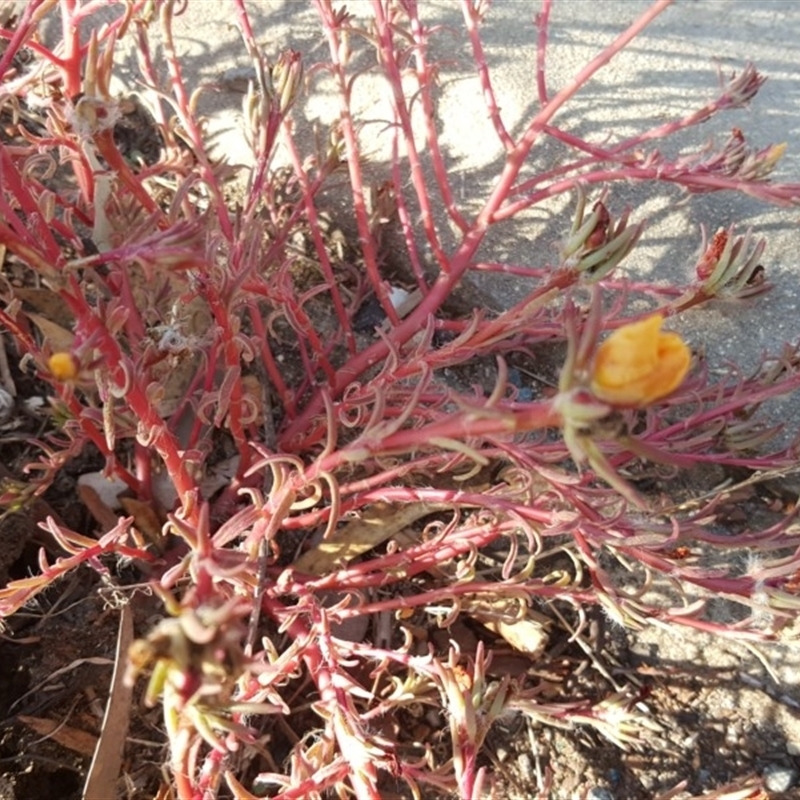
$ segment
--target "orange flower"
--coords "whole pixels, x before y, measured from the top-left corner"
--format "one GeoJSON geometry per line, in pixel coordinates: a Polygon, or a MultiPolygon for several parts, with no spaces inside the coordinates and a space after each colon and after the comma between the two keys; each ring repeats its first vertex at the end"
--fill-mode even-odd
{"type": "Polygon", "coordinates": [[[56,380],[62,382],[66,382],[75,379],[78,373],[78,365],[76,359],[72,354],[65,352],[55,352],[48,360],[48,367],[51,373],[56,380]]]}
{"type": "Polygon", "coordinates": [[[591,387],[593,393],[599,400],[614,405],[634,407],[643,407],[671,393],[681,384],[688,371],[691,360],[690,349],[677,333],[660,331],[664,320],[660,314],[654,314],[640,321],[622,326],[610,335],[599,347],[595,355],[592,372],[591,387]]]}

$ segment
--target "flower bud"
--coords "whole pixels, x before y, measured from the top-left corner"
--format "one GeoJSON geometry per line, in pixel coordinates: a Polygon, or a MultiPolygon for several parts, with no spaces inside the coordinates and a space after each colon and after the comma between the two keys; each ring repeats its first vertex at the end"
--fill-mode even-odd
{"type": "Polygon", "coordinates": [[[271,70],[271,79],[273,88],[278,101],[278,107],[281,114],[286,114],[294,103],[299,93],[303,77],[303,66],[300,53],[289,49],[281,54],[271,70]]]}
{"type": "Polygon", "coordinates": [[[587,282],[597,282],[608,275],[632,249],[641,234],[643,228],[641,224],[629,225],[629,212],[627,211],[617,220],[613,219],[602,199],[595,203],[590,214],[586,215],[586,198],[582,185],[577,185],[577,205],[571,228],[561,247],[561,255],[564,265],[579,271],[587,282]]]}

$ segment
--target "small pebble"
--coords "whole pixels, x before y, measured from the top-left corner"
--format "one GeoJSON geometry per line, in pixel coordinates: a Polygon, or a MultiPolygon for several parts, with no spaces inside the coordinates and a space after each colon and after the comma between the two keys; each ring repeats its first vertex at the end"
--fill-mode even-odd
{"type": "Polygon", "coordinates": [[[736,708],[736,701],[734,697],[724,694],[717,698],[717,703],[719,708],[732,710],[736,708]]]}
{"type": "Polygon", "coordinates": [[[705,788],[709,787],[713,781],[713,777],[711,773],[708,769],[702,768],[698,771],[697,777],[697,781],[701,788],[705,788]]]}
{"type": "Polygon", "coordinates": [[[691,749],[695,747],[700,734],[699,732],[695,732],[684,738],[684,739],[681,743],[682,747],[687,750],[691,749]]]}
{"type": "Polygon", "coordinates": [[[615,800],[615,799],[611,792],[606,787],[595,787],[590,790],[587,796],[587,800],[615,800]]]}
{"type": "Polygon", "coordinates": [[[386,317],[378,299],[373,296],[367,300],[360,306],[355,315],[352,322],[353,330],[358,333],[364,333],[371,332],[382,324],[386,317]]]}
{"type": "Polygon", "coordinates": [[[796,768],[775,764],[765,767],[763,774],[765,788],[771,792],[786,792],[798,783],[798,772],[796,768]]]}
{"type": "Polygon", "coordinates": [[[508,382],[518,389],[517,402],[532,402],[533,398],[533,389],[527,384],[530,382],[525,379],[519,369],[512,367],[508,371],[508,382]]]}
{"type": "Polygon", "coordinates": [[[532,761],[529,755],[523,752],[517,756],[517,764],[521,774],[525,780],[532,780],[534,774],[532,761]]]}
{"type": "Polygon", "coordinates": [[[657,773],[647,772],[642,772],[638,777],[639,780],[644,790],[649,791],[653,790],[656,784],[658,777],[657,773]]]}
{"type": "Polygon", "coordinates": [[[707,726],[709,730],[718,733],[724,733],[726,729],[722,722],[712,722],[707,726]]]}
{"type": "Polygon", "coordinates": [[[27,411],[32,414],[38,413],[46,404],[46,402],[44,398],[40,396],[34,396],[23,400],[23,404],[27,411]]]}
{"type": "Polygon", "coordinates": [[[734,724],[728,727],[725,733],[725,738],[724,740],[727,745],[731,747],[737,745],[739,738],[739,728],[734,724]]]}

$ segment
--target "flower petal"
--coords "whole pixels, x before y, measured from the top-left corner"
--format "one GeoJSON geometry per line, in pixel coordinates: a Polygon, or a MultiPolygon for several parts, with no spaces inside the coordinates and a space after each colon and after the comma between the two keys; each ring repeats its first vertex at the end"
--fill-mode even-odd
{"type": "Polygon", "coordinates": [[[609,336],[597,349],[592,372],[591,390],[598,399],[616,405],[640,407],[645,406],[669,394],[680,385],[689,369],[691,361],[691,350],[677,333],[660,331],[664,320],[659,313],[621,327],[609,336]]]}

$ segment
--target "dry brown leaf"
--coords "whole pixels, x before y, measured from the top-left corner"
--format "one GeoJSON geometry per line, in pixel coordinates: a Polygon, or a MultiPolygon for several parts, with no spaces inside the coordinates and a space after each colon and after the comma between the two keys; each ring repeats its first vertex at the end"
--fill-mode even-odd
{"type": "Polygon", "coordinates": [[[58,294],[50,289],[42,287],[20,287],[13,290],[13,295],[31,306],[45,318],[64,328],[70,328],[74,321],[74,317],[69,308],[58,294]]]}
{"type": "Polygon", "coordinates": [[[124,678],[127,666],[128,652],[134,636],[132,609],[127,605],[122,607],[119,628],[114,671],[100,737],[93,752],[93,760],[87,778],[83,794],[83,800],[102,800],[117,796],[116,786],[121,767],[124,747],[128,730],[132,695],[132,687],[126,686],[124,678]]]}
{"type": "Polygon", "coordinates": [[[489,630],[501,637],[514,649],[535,658],[543,653],[549,638],[547,631],[551,621],[545,616],[530,609],[525,609],[524,615],[519,618],[519,605],[509,600],[502,598],[471,597],[464,599],[461,606],[463,611],[482,624],[489,630]]]}
{"type": "Polygon", "coordinates": [[[153,380],[157,382],[160,388],[156,403],[158,413],[162,418],[166,418],[174,414],[183,402],[191,384],[195,377],[201,361],[199,354],[193,353],[186,353],[179,356],[170,356],[154,365],[152,369],[153,380]]]}
{"type": "Polygon", "coordinates": [[[49,738],[66,748],[85,756],[93,754],[97,743],[97,737],[82,730],[66,725],[61,724],[49,719],[19,715],[17,719],[43,737],[49,738]]]}
{"type": "Polygon", "coordinates": [[[41,333],[47,345],[55,352],[66,352],[71,350],[74,342],[74,334],[70,331],[47,318],[39,314],[28,312],[27,316],[35,325],[41,333]]]}
{"type": "MultiPolygon", "coordinates": [[[[174,414],[183,402],[202,362],[202,358],[198,346],[213,323],[213,317],[203,298],[196,297],[182,306],[170,324],[153,330],[159,347],[165,354],[164,358],[152,366],[152,378],[160,387],[157,408],[159,415],[165,418],[174,414]]],[[[138,303],[146,305],[151,302],[149,289],[133,289],[138,303]]],[[[135,288],[139,275],[139,282],[146,286],[146,279],[140,269],[136,270],[131,278],[135,288]]]]}
{"type": "Polygon", "coordinates": [[[121,497],[119,501],[125,513],[134,518],[134,525],[144,536],[148,542],[155,543],[161,540],[163,521],[151,503],[132,498],[121,497]]]}
{"type": "Polygon", "coordinates": [[[513,648],[518,651],[535,658],[541,656],[547,645],[549,638],[545,628],[537,620],[523,619],[513,622],[505,622],[497,620],[479,620],[487,629],[500,636],[513,648]]]}
{"type": "Polygon", "coordinates": [[[344,566],[354,559],[394,536],[421,518],[435,512],[449,508],[446,504],[418,503],[398,506],[387,503],[376,503],[363,512],[361,516],[333,532],[331,536],[300,556],[294,564],[295,569],[306,574],[321,575],[344,566]]]}
{"type": "Polygon", "coordinates": [[[78,483],[77,488],[77,493],[80,500],[86,507],[91,515],[98,524],[103,532],[107,532],[116,526],[118,522],[118,516],[105,504],[96,490],[89,485],[78,483]]]}

